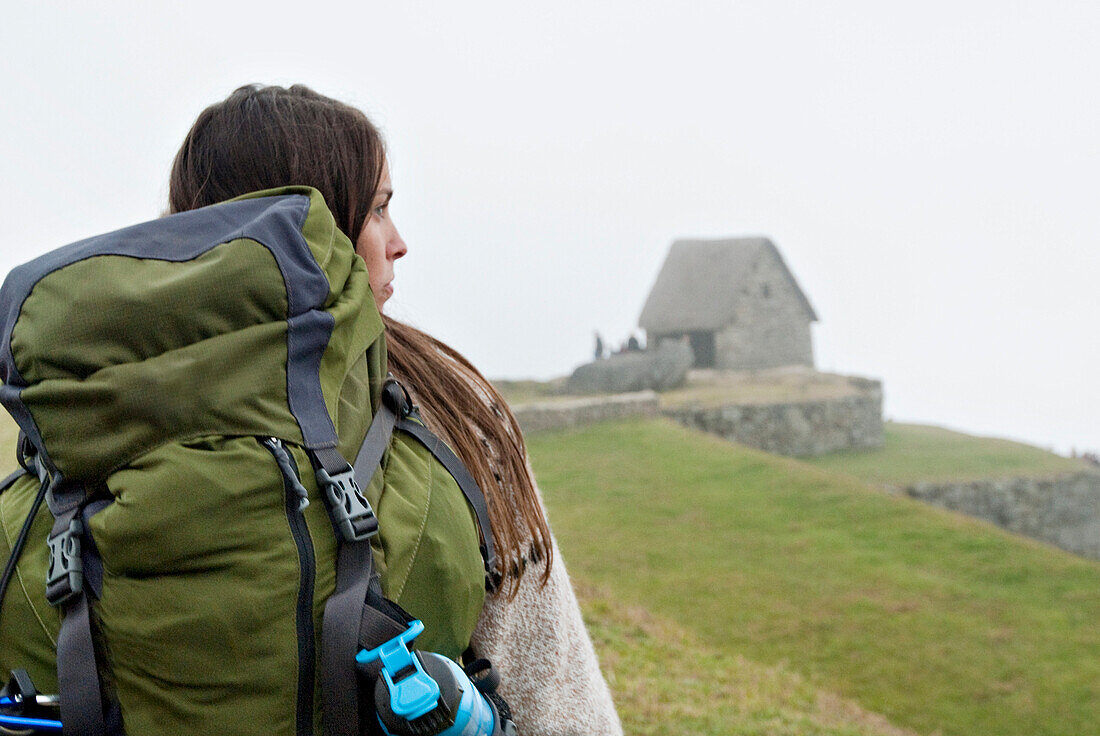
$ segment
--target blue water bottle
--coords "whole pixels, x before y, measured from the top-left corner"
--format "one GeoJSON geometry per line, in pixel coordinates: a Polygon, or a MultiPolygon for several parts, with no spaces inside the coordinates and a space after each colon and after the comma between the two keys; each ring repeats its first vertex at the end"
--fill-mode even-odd
{"type": "Polygon", "coordinates": [[[380,660],[383,670],[375,685],[374,696],[378,719],[387,736],[497,736],[514,733],[514,726],[500,717],[494,704],[480,692],[463,670],[453,661],[441,655],[428,652],[410,651],[411,641],[425,629],[423,623],[416,619],[405,632],[375,649],[361,651],[355,658],[361,665],[380,660]]]}

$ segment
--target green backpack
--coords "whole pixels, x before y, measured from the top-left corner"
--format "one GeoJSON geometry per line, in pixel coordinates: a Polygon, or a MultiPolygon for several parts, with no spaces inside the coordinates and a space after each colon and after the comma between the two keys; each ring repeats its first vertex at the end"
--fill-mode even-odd
{"type": "Polygon", "coordinates": [[[402,388],[387,377],[383,326],[369,289],[367,271],[315,189],[288,186],[146,223],[61,248],[12,271],[0,292],[0,400],[20,425],[20,470],[6,481],[0,500],[0,550],[9,554],[0,615],[0,672],[24,670],[39,693],[59,693],[64,733],[350,735],[373,729],[369,703],[359,708],[354,654],[395,636],[415,617],[427,625],[417,647],[456,659],[468,646],[495,564],[484,499],[456,457],[424,428],[402,388]]]}

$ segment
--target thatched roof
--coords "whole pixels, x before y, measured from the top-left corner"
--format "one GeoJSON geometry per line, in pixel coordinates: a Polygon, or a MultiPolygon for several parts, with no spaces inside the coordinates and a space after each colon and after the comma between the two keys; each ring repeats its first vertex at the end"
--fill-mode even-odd
{"type": "Polygon", "coordinates": [[[646,302],[639,319],[639,325],[649,333],[664,334],[676,332],[714,330],[722,328],[732,320],[737,302],[757,260],[762,257],[774,258],[792,286],[810,321],[817,321],[817,316],[773,243],[764,237],[712,240],[679,240],[674,242],[646,302]]]}

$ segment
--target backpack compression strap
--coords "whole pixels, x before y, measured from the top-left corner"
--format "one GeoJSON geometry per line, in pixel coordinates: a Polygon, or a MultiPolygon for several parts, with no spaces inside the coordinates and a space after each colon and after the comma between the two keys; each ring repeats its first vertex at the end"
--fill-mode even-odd
{"type": "Polygon", "coordinates": [[[46,596],[50,604],[61,609],[62,617],[57,643],[58,683],[64,736],[101,736],[121,734],[121,723],[116,708],[106,709],[94,650],[90,612],[89,590],[90,578],[98,578],[97,569],[100,563],[93,544],[85,544],[84,509],[88,500],[83,484],[67,482],[56,470],[46,496],[46,502],[55,519],[49,538],[50,558],[46,596]]]}
{"type": "Polygon", "coordinates": [[[40,506],[45,500],[56,520],[49,536],[50,564],[47,576],[46,598],[50,604],[61,609],[62,617],[57,643],[58,678],[64,735],[101,736],[122,734],[117,708],[106,709],[94,651],[87,583],[94,588],[101,583],[98,555],[93,544],[84,544],[84,514],[87,498],[83,485],[66,482],[58,471],[49,473],[42,460],[25,441],[25,436],[20,432],[19,460],[22,467],[0,483],[0,494],[20,477],[33,471],[40,478],[40,489],[9,556],[0,585],[0,600],[2,600],[40,506]]]}

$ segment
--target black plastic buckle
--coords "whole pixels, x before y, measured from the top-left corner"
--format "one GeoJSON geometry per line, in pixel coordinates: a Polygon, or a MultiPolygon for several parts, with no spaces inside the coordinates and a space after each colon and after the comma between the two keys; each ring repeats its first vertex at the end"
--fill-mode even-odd
{"type": "Polygon", "coordinates": [[[378,521],[374,511],[367,500],[362,494],[354,476],[354,471],[350,466],[347,470],[332,476],[322,468],[317,468],[315,474],[318,485],[323,493],[333,526],[339,533],[344,542],[352,543],[366,540],[378,533],[378,521]]]}
{"type": "Polygon", "coordinates": [[[414,409],[410,395],[405,387],[390,374],[382,385],[382,400],[385,406],[391,410],[399,419],[407,416],[410,411],[414,409]]]}
{"type": "Polygon", "coordinates": [[[46,600],[53,606],[59,606],[79,596],[83,591],[83,574],[81,552],[81,538],[83,526],[79,518],[74,517],[70,519],[68,528],[49,538],[50,562],[47,574],[46,589],[46,600]]]}

